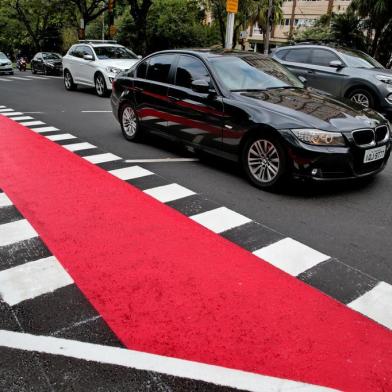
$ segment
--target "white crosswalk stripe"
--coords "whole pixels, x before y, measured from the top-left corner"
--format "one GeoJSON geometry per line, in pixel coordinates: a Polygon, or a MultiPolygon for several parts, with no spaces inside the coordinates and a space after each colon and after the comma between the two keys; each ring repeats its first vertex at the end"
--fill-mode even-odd
{"type": "Polygon", "coordinates": [[[23,219],[16,221],[0,225],[0,246],[10,245],[10,244],[28,239],[37,236],[37,233],[27,220],[23,219]]]}
{"type": "Polygon", "coordinates": [[[0,113],[0,115],[8,117],[19,116],[24,114],[20,112],[10,111],[5,113],[0,113]]]}
{"type": "Polygon", "coordinates": [[[79,143],[64,145],[63,147],[68,150],[71,151],[78,151],[88,149],[92,149],[97,147],[87,142],[81,142],[83,143],[79,143]]]}
{"type": "Polygon", "coordinates": [[[45,127],[31,128],[31,130],[38,133],[42,133],[55,131],[59,131],[59,129],[55,127],[51,126],[49,126],[45,127]]]}
{"type": "Polygon", "coordinates": [[[33,117],[27,116],[18,116],[16,117],[12,117],[12,120],[17,121],[33,120],[33,117]]]}
{"type": "Polygon", "coordinates": [[[5,193],[0,193],[0,207],[11,206],[12,204],[11,200],[8,197],[5,193]]]}
{"type": "Polygon", "coordinates": [[[13,306],[25,300],[37,297],[73,283],[72,279],[53,255],[46,258],[26,263],[0,272],[0,295],[3,300],[11,306],[13,306]]]}
{"type": "Polygon", "coordinates": [[[27,127],[32,126],[41,125],[45,125],[45,123],[41,121],[28,121],[26,122],[21,122],[20,124],[27,127]]]}
{"type": "Polygon", "coordinates": [[[68,133],[63,134],[55,135],[46,136],[46,138],[52,141],[58,141],[72,139],[76,138],[76,137],[68,133]]]}
{"type": "Polygon", "coordinates": [[[133,166],[129,167],[108,171],[110,173],[120,179],[124,180],[128,180],[145,176],[152,175],[153,173],[148,170],[145,169],[138,166],[133,166]]]}
{"type": "Polygon", "coordinates": [[[113,161],[119,160],[123,159],[122,158],[113,154],[109,153],[105,153],[101,154],[93,155],[83,157],[83,158],[91,163],[95,164],[113,161]]]}
{"type": "Polygon", "coordinates": [[[165,185],[145,190],[145,193],[164,203],[180,199],[185,197],[190,196],[196,193],[184,187],[174,183],[174,184],[165,185]]]}

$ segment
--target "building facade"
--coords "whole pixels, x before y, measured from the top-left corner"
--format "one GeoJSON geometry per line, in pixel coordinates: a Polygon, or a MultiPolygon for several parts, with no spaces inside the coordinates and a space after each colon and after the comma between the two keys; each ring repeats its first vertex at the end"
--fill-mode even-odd
{"type": "MultiPolygon", "coordinates": [[[[333,12],[334,13],[345,13],[351,1],[352,0],[285,0],[282,7],[283,15],[283,20],[281,24],[274,27],[271,36],[271,43],[285,43],[295,30],[300,29],[305,29],[313,25],[316,20],[320,18],[320,16],[333,12]]],[[[249,37],[249,42],[263,42],[263,37],[258,28],[258,26],[254,26],[252,37],[249,37]]]]}

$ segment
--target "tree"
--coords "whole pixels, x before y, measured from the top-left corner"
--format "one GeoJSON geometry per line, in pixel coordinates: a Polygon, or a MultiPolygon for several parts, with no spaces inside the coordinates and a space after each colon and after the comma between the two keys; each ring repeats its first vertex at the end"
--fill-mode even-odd
{"type": "Polygon", "coordinates": [[[96,19],[108,9],[108,2],[105,0],[68,0],[76,6],[83,20],[84,27],[81,30],[81,39],[85,39],[85,30],[87,25],[92,21],[96,19]]]}

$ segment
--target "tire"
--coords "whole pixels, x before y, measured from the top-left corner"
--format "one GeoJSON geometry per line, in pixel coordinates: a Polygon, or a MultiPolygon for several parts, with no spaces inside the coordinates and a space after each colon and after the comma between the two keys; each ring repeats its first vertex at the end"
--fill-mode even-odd
{"type": "Polygon", "coordinates": [[[37,72],[32,64],[31,69],[32,74],[36,74],[37,72]]]}
{"type": "Polygon", "coordinates": [[[121,109],[119,118],[121,126],[122,133],[125,139],[129,141],[137,142],[137,141],[141,140],[142,136],[142,132],[139,120],[137,114],[133,108],[130,104],[124,104],[121,109]]]}
{"type": "Polygon", "coordinates": [[[355,89],[350,92],[348,96],[349,99],[353,102],[366,108],[374,108],[375,100],[375,99],[372,93],[367,90],[358,88],[360,89],[355,89]]]}
{"type": "Polygon", "coordinates": [[[257,187],[264,190],[276,190],[283,185],[288,176],[288,169],[286,153],[281,143],[277,137],[269,133],[264,135],[260,134],[249,138],[245,143],[243,147],[241,159],[242,165],[248,180],[257,187]]]}
{"type": "Polygon", "coordinates": [[[76,85],[73,80],[71,73],[67,70],[65,71],[64,72],[64,85],[66,89],[66,90],[71,91],[75,90],[77,86],[76,85]]]}
{"type": "Polygon", "coordinates": [[[97,95],[101,97],[105,97],[108,96],[108,90],[106,84],[106,82],[104,76],[100,73],[98,73],[95,78],[95,88],[97,95]]]}

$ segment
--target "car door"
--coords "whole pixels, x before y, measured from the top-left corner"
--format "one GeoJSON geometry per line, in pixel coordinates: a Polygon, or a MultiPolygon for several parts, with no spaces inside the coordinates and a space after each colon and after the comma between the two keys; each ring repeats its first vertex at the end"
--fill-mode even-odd
{"type": "Polygon", "coordinates": [[[34,62],[34,70],[38,72],[43,72],[43,58],[41,53],[37,53],[39,54],[36,54],[33,60],[34,62]]]}
{"type": "Polygon", "coordinates": [[[72,76],[75,83],[77,83],[81,82],[80,67],[80,63],[83,56],[82,45],[76,45],[70,50],[65,62],[66,67],[68,68],[72,76]]]}
{"type": "Polygon", "coordinates": [[[297,77],[302,76],[308,80],[313,73],[313,67],[310,63],[311,48],[294,48],[288,50],[279,61],[293,72],[297,77]]]}
{"type": "Polygon", "coordinates": [[[84,45],[80,47],[81,55],[79,65],[79,69],[80,81],[85,84],[90,85],[94,85],[95,63],[96,58],[94,54],[92,49],[88,46],[84,45]],[[93,60],[88,60],[84,59],[85,54],[86,55],[92,56],[93,60]]]}
{"type": "Polygon", "coordinates": [[[313,73],[308,78],[308,86],[325,91],[339,98],[342,94],[343,79],[347,78],[348,76],[345,71],[345,64],[341,58],[331,50],[322,48],[313,48],[311,54],[310,61],[313,67],[313,73]],[[329,64],[333,61],[340,61],[343,67],[334,67],[329,64]]]}
{"type": "Polygon", "coordinates": [[[154,55],[141,62],[136,71],[136,76],[133,87],[134,91],[135,108],[137,112],[140,123],[151,131],[165,132],[168,118],[168,99],[167,94],[170,81],[172,77],[172,71],[176,57],[176,53],[167,53],[154,55]]]}
{"type": "Polygon", "coordinates": [[[169,105],[169,116],[167,130],[168,134],[175,136],[189,143],[200,145],[205,148],[220,148],[222,139],[223,107],[222,98],[218,95],[209,71],[203,61],[195,56],[184,54],[180,54],[178,60],[175,73],[174,85],[170,86],[168,91],[169,105]],[[210,86],[210,92],[199,92],[191,85],[195,81],[206,81],[210,86]]]}

